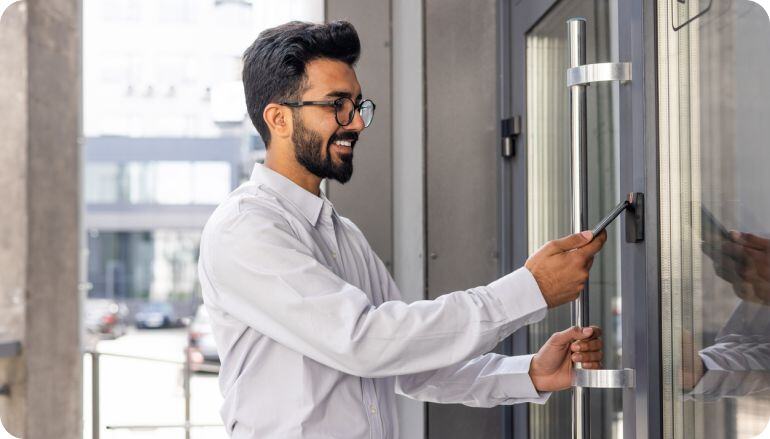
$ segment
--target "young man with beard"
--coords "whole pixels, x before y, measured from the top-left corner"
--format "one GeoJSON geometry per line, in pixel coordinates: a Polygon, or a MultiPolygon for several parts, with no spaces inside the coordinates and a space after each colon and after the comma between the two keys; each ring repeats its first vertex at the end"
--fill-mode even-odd
{"type": "Polygon", "coordinates": [[[239,187],[218,207],[203,230],[199,266],[204,302],[209,312],[222,364],[219,383],[225,400],[221,412],[228,433],[234,438],[397,438],[395,392],[425,401],[483,406],[546,401],[549,392],[569,388],[572,361],[581,361],[586,368],[599,368],[602,357],[598,328],[571,328],[553,335],[535,356],[509,357],[487,352],[516,329],[542,319],[548,309],[578,298],[594,256],[602,247],[607,234],[595,238],[588,231],[548,243],[517,270],[485,286],[449,293],[435,299],[405,304],[386,267],[370,247],[359,228],[338,213],[318,187],[325,177],[345,183],[352,177],[354,149],[361,132],[373,121],[375,104],[364,98],[353,67],[359,56],[360,42],[352,25],[343,21],[322,25],[294,22],[264,31],[244,54],[243,77],[248,113],[267,146],[265,165],[255,165],[250,181],[239,187]]]}

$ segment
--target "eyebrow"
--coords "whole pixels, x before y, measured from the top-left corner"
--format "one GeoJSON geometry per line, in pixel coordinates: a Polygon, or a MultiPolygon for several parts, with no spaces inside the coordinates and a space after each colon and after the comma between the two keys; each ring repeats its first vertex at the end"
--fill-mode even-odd
{"type": "MultiPolygon", "coordinates": [[[[351,93],[350,93],[343,91],[333,91],[326,94],[327,97],[334,97],[339,98],[343,97],[350,98],[352,97],[351,93]]],[[[355,100],[359,100],[362,99],[362,95],[363,94],[359,93],[355,100]]]]}

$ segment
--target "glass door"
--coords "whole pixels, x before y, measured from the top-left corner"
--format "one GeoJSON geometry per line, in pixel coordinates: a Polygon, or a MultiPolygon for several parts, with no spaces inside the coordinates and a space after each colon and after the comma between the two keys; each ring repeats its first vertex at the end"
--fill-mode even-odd
{"type": "MultiPolygon", "coordinates": [[[[568,87],[568,68],[576,64],[569,57],[575,33],[568,40],[567,21],[574,31],[575,17],[585,22],[585,60],[578,65],[613,63],[608,71],[602,67],[578,69],[594,79],[586,81],[584,118],[578,118],[585,134],[585,161],[581,208],[589,229],[631,192],[644,194],[644,211],[638,210],[640,223],[628,212],[608,227],[608,241],[592,267],[588,288],[587,323],[603,327],[606,376],[633,377],[624,388],[593,388],[555,394],[545,406],[515,406],[510,419],[513,438],[637,438],[659,437],[662,430],[660,384],[661,373],[658,226],[656,91],[652,73],[655,65],[655,3],[632,0],[540,0],[522,1],[503,2],[503,12],[510,18],[509,34],[503,25],[503,50],[509,57],[503,64],[501,117],[522,121],[513,145],[504,142],[501,172],[502,238],[512,257],[503,257],[503,270],[521,266],[532,252],[546,241],[573,233],[572,143],[576,136],[572,132],[575,105],[574,88],[568,87]],[[629,240],[627,225],[636,225],[645,232],[629,240]],[[576,401],[582,401],[586,415],[578,416],[576,401]],[[582,422],[587,428],[572,430],[582,422]],[[628,375],[613,373],[631,369],[628,375]]],[[[551,333],[573,325],[574,311],[567,306],[550,311],[545,321],[514,333],[512,347],[515,354],[536,351],[551,333]]],[[[571,70],[570,81],[575,80],[575,70],[571,70]]]]}
{"type": "Polygon", "coordinates": [[[770,438],[770,193],[770,38],[770,1],[729,0],[688,1],[657,0],[658,41],[660,210],[662,346],[663,366],[663,436],[669,438],[770,438]]]}
{"type": "MultiPolygon", "coordinates": [[[[522,133],[517,140],[511,172],[512,218],[514,254],[522,259],[535,251],[546,242],[572,233],[572,198],[569,90],[566,83],[568,64],[567,20],[580,16],[586,20],[586,63],[618,62],[617,0],[564,0],[541,2],[537,5],[514,9],[512,64],[514,86],[512,112],[521,111],[522,133]]],[[[619,85],[615,82],[599,82],[586,87],[587,131],[587,197],[588,223],[594,225],[627,195],[620,190],[619,85]]],[[[623,343],[620,257],[625,235],[617,221],[606,229],[609,236],[604,249],[594,261],[588,287],[588,323],[602,327],[605,346],[604,369],[623,369],[623,343]]],[[[519,408],[514,420],[515,437],[548,438],[572,438],[573,397],[570,392],[561,392],[553,395],[546,405],[530,405],[525,412],[519,408]],[[527,429],[520,428],[524,421],[527,429]]],[[[583,389],[587,394],[589,438],[620,438],[623,434],[623,391],[619,389],[583,389]]],[[[525,336],[520,335],[515,344],[521,350],[536,351],[552,333],[570,327],[573,323],[570,306],[565,306],[550,311],[545,320],[529,327],[525,336]]]]}
{"type": "MultiPolygon", "coordinates": [[[[570,120],[566,72],[568,67],[567,20],[576,17],[585,17],[587,25],[587,59],[591,62],[608,62],[613,60],[611,4],[605,1],[574,0],[558,2],[526,35],[526,91],[527,195],[528,250],[531,254],[548,241],[572,233],[572,197],[570,141],[570,120]]],[[[617,115],[612,83],[600,83],[586,88],[588,124],[588,222],[594,224],[620,201],[617,170],[618,144],[615,134],[617,115]]],[[[608,228],[609,237],[605,248],[595,260],[589,283],[589,323],[603,327],[605,344],[604,368],[619,369],[621,362],[620,298],[618,265],[619,227],[613,225],[608,228]]],[[[572,400],[569,391],[555,395],[548,405],[530,407],[530,438],[563,438],[571,436],[571,423],[563,421],[571,417],[572,400]]],[[[589,391],[590,426],[594,437],[610,438],[619,437],[622,423],[622,393],[618,391],[589,391]]],[[[529,343],[533,350],[539,348],[552,333],[571,326],[570,308],[565,306],[550,313],[544,321],[530,328],[529,343]]]]}

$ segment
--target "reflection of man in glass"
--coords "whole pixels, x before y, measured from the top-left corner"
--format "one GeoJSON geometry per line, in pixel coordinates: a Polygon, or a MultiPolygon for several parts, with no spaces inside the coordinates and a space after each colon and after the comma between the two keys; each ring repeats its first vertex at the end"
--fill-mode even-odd
{"type": "Polygon", "coordinates": [[[510,357],[487,352],[518,328],[544,318],[547,309],[577,299],[595,255],[606,241],[606,232],[594,238],[588,231],[547,243],[518,270],[490,284],[409,304],[401,302],[398,287],[357,226],[337,212],[319,188],[324,177],[346,183],[352,176],[354,152],[361,133],[373,122],[375,104],[364,97],[354,69],[361,45],[354,27],[345,21],[319,25],[295,22],[264,31],[244,55],[244,83],[248,112],[267,147],[265,164],[256,164],[250,181],[237,188],[215,211],[202,234],[199,270],[204,300],[210,316],[222,364],[220,383],[224,398],[222,413],[228,433],[235,438],[396,438],[395,392],[427,401],[483,406],[546,401],[549,392],[570,387],[572,362],[580,360],[585,368],[600,368],[602,357],[598,328],[571,328],[553,335],[535,356],[510,357]]]}
{"type": "Polygon", "coordinates": [[[699,354],[701,361],[691,373],[685,374],[684,384],[686,388],[692,388],[689,397],[709,399],[750,395],[770,390],[770,240],[750,233],[728,232],[704,209],[703,214],[703,251],[712,261],[716,274],[731,284],[733,291],[741,299],[727,322],[717,335],[714,344],[701,350],[699,354]]]}

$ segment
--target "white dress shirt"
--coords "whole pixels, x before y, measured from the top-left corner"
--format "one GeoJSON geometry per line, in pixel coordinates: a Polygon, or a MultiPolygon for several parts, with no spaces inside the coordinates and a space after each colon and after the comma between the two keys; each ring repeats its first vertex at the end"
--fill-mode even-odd
{"type": "Polygon", "coordinates": [[[210,314],[222,366],[219,379],[224,401],[221,413],[227,431],[233,439],[298,438],[398,438],[395,392],[420,400],[485,407],[526,402],[544,403],[549,395],[537,393],[528,374],[531,356],[508,357],[488,352],[519,327],[543,319],[547,306],[531,273],[524,267],[490,284],[408,304],[400,300],[400,292],[382,261],[376,256],[360,230],[349,220],[337,214],[325,195],[318,197],[261,164],[256,164],[250,180],[235,190],[213,213],[202,233],[199,266],[204,303],[210,314]]]}

